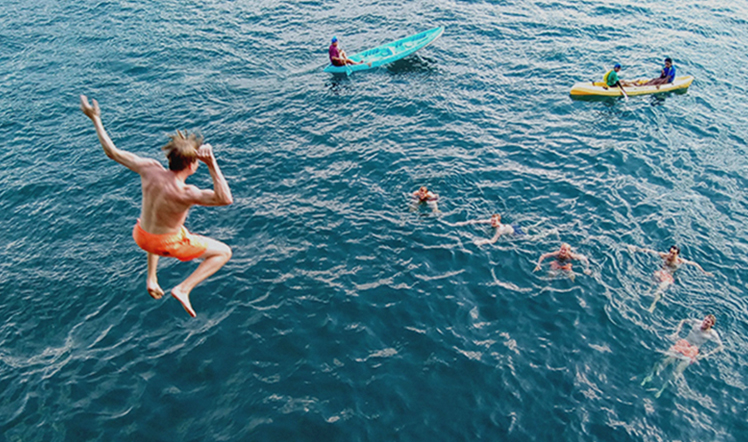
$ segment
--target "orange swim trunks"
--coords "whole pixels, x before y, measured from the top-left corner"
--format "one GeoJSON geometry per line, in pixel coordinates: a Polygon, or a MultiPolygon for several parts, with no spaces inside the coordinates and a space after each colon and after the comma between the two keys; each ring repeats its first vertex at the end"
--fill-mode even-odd
{"type": "Polygon", "coordinates": [[[133,230],[133,238],[138,246],[142,249],[146,251],[160,256],[177,258],[181,261],[190,261],[202,255],[208,247],[208,242],[206,238],[198,235],[191,234],[186,228],[182,227],[180,232],[169,234],[152,234],[144,230],[140,225],[139,219],[133,230]]]}
{"type": "Polygon", "coordinates": [[[673,350],[678,352],[689,358],[694,359],[697,355],[699,351],[697,347],[692,345],[687,341],[685,339],[681,339],[673,346],[673,350]]]}

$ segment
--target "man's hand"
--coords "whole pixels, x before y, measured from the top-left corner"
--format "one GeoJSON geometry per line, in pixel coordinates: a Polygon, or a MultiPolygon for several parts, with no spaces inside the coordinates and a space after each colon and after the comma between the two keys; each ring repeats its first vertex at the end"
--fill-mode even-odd
{"type": "Polygon", "coordinates": [[[197,156],[199,160],[207,164],[212,164],[215,160],[212,149],[212,146],[209,144],[204,144],[199,147],[197,152],[197,156]]]}
{"type": "Polygon", "coordinates": [[[100,118],[100,109],[97,100],[93,99],[93,106],[90,105],[86,96],[84,95],[80,95],[81,109],[85,115],[89,117],[90,119],[94,120],[95,116],[100,118]]]}

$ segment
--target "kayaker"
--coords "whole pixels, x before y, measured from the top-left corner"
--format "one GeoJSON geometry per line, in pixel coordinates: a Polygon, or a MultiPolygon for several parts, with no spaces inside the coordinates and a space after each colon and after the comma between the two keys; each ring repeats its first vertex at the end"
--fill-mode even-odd
{"type": "Polygon", "coordinates": [[[622,67],[620,63],[615,63],[614,67],[605,74],[603,78],[603,82],[607,85],[602,88],[607,89],[610,87],[619,87],[625,96],[627,94],[624,90],[624,86],[632,86],[632,83],[620,80],[618,74],[622,67]]]}
{"type": "Polygon", "coordinates": [[[666,57],[664,61],[664,68],[662,69],[660,77],[648,81],[643,85],[655,85],[657,86],[672,83],[676,76],[676,70],[670,57],[666,57]]]}
{"type": "Polygon", "coordinates": [[[664,293],[674,282],[674,274],[682,264],[688,264],[696,267],[708,276],[714,276],[710,273],[705,271],[698,263],[684,259],[680,257],[680,251],[679,247],[675,245],[671,246],[668,252],[660,252],[650,249],[641,248],[631,245],[627,247],[631,253],[640,252],[644,252],[657,255],[664,260],[661,269],[655,272],[654,275],[659,284],[654,294],[654,299],[648,310],[653,313],[657,302],[662,298],[664,293]]]}
{"type": "Polygon", "coordinates": [[[666,358],[660,362],[656,363],[651,372],[641,383],[642,386],[649,382],[665,368],[669,365],[679,361],[673,372],[672,376],[664,382],[662,388],[656,393],[655,397],[659,397],[669,383],[681,375],[686,368],[691,364],[723,350],[724,346],[717,332],[712,327],[716,324],[716,319],[714,315],[708,313],[702,321],[695,319],[687,319],[681,320],[674,334],[670,337],[674,340],[678,339],[680,333],[684,323],[688,322],[692,326],[691,330],[685,339],[679,339],[666,353],[666,358]],[[712,340],[717,347],[710,352],[703,354],[699,354],[701,346],[712,340]]]}
{"type": "Polygon", "coordinates": [[[571,252],[571,246],[567,243],[563,243],[558,251],[554,252],[551,252],[541,255],[534,270],[537,271],[541,269],[541,263],[546,258],[553,257],[557,258],[551,264],[551,269],[556,271],[560,270],[568,272],[570,279],[574,280],[574,275],[572,271],[572,260],[581,260],[585,265],[584,273],[588,275],[591,274],[591,270],[589,266],[589,260],[584,255],[571,252]]]}
{"type": "MultiPolygon", "coordinates": [[[[348,58],[343,50],[340,49],[338,45],[338,41],[337,37],[333,37],[329,49],[329,56],[331,64],[335,66],[356,65],[363,64],[365,61],[356,62],[348,58]]],[[[368,63],[370,67],[372,63],[368,63]]]]}

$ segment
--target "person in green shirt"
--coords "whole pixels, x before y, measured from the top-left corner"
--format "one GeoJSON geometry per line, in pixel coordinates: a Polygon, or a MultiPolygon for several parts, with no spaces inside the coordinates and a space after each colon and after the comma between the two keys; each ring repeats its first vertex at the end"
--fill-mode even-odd
{"type": "Polygon", "coordinates": [[[603,88],[607,89],[610,87],[619,87],[625,97],[628,98],[628,96],[624,89],[624,86],[630,86],[634,83],[627,82],[620,80],[618,74],[621,69],[621,63],[616,63],[613,68],[604,75],[603,80],[605,84],[603,88]]]}

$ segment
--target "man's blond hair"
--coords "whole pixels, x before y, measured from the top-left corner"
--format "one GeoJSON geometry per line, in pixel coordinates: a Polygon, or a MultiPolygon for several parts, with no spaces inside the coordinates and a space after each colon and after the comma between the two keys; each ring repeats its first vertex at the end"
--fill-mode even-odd
{"type": "Polygon", "coordinates": [[[166,153],[169,163],[169,169],[173,171],[180,171],[185,169],[197,160],[197,154],[198,148],[202,145],[203,137],[196,134],[188,134],[186,130],[181,133],[178,129],[177,132],[169,136],[171,140],[162,148],[166,153]]]}

